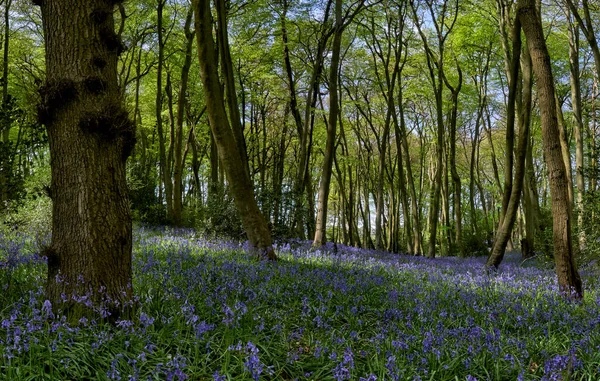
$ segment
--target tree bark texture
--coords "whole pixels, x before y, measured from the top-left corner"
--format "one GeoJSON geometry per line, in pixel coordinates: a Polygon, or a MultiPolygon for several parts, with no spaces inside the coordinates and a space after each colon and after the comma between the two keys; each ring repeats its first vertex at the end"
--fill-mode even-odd
{"type": "Polygon", "coordinates": [[[88,293],[96,308],[102,299],[111,320],[117,319],[127,312],[132,295],[132,227],[125,173],[125,163],[135,144],[135,128],[124,108],[117,82],[117,57],[123,46],[114,31],[113,9],[116,2],[105,0],[91,0],[85,3],[75,0],[41,1],[47,75],[46,84],[40,89],[41,101],[38,112],[39,121],[47,126],[51,157],[52,243],[44,252],[48,259],[47,297],[55,309],[60,308],[71,318],[75,319],[91,311],[82,304],[75,302],[74,296],[88,293]]]}
{"type": "Polygon", "coordinates": [[[534,0],[519,0],[517,15],[521,21],[532,61],[533,70],[537,78],[537,88],[540,106],[544,155],[547,167],[552,203],[554,256],[556,271],[560,288],[567,295],[583,296],[582,283],[574,259],[572,244],[571,230],[572,218],[571,220],[566,171],[561,150],[555,98],[555,90],[549,54],[545,41],[541,21],[536,9],[534,0]]]}

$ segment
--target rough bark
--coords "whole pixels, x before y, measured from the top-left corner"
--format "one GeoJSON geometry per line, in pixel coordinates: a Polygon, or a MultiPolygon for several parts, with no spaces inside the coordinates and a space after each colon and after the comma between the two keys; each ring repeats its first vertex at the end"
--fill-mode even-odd
{"type": "Polygon", "coordinates": [[[236,141],[232,127],[229,123],[225,106],[224,96],[219,79],[215,49],[215,43],[212,37],[212,24],[210,0],[194,0],[192,4],[195,17],[195,28],[202,81],[204,89],[205,100],[211,129],[217,149],[220,161],[224,168],[232,195],[252,249],[259,257],[273,260],[277,259],[271,243],[271,238],[267,223],[259,209],[254,196],[253,186],[249,179],[247,159],[236,141]]]}
{"type": "Polygon", "coordinates": [[[542,136],[545,160],[547,167],[552,203],[554,256],[556,273],[561,291],[569,296],[583,297],[582,283],[574,259],[571,232],[572,219],[571,219],[565,168],[559,138],[559,130],[556,107],[554,81],[552,73],[549,53],[546,45],[540,18],[535,6],[535,0],[518,0],[518,16],[522,23],[524,33],[527,39],[527,44],[532,60],[533,70],[537,79],[536,83],[539,100],[542,126],[542,136]]]}
{"type": "Polygon", "coordinates": [[[60,309],[75,321],[82,315],[97,313],[111,320],[126,317],[132,305],[132,269],[131,264],[132,228],[125,174],[125,163],[133,148],[136,130],[124,108],[117,82],[117,56],[123,46],[114,31],[113,1],[91,0],[85,3],[74,0],[42,1],[41,6],[46,54],[47,79],[40,92],[39,120],[47,127],[51,157],[52,243],[44,252],[48,259],[47,297],[55,309],[60,309]],[[86,308],[85,303],[75,302],[74,295],[89,294],[94,308],[86,308]],[[66,302],[61,295],[67,295],[66,302]]]}

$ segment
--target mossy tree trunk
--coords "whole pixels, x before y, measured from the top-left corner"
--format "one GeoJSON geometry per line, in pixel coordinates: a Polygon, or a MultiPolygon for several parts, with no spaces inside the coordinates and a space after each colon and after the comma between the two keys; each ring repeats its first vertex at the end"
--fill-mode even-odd
{"type": "Polygon", "coordinates": [[[41,6],[44,33],[47,80],[40,90],[39,120],[47,127],[51,158],[52,237],[51,244],[44,252],[48,259],[47,297],[55,309],[62,309],[72,320],[84,315],[99,313],[111,320],[124,316],[132,297],[132,227],[125,173],[125,163],[135,144],[135,129],[124,108],[117,81],[117,57],[122,49],[120,38],[115,34],[113,12],[115,0],[92,0],[85,2],[74,0],[44,0],[36,2],[41,6]],[[93,307],[75,301],[74,296],[88,294],[93,307]]]}
{"type": "Polygon", "coordinates": [[[212,36],[212,24],[210,0],[193,0],[192,4],[195,18],[195,31],[197,40],[200,69],[204,90],[207,112],[212,133],[220,161],[224,169],[236,206],[249,241],[258,256],[264,258],[272,260],[277,259],[272,246],[270,234],[267,223],[258,207],[248,172],[247,158],[237,141],[227,115],[224,96],[218,73],[215,43],[212,36]]]}

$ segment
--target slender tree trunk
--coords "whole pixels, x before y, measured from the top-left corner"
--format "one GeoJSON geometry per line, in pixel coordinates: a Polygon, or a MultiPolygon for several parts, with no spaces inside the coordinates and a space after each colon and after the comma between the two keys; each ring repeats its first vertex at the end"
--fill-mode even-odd
{"type": "Polygon", "coordinates": [[[280,218],[283,198],[283,184],[285,165],[286,142],[289,139],[288,134],[288,117],[291,109],[288,105],[285,110],[283,124],[283,129],[281,133],[278,151],[276,155],[276,162],[274,167],[273,182],[273,195],[274,199],[273,212],[273,222],[275,226],[279,226],[282,223],[280,218]]]}
{"type": "Polygon", "coordinates": [[[596,32],[594,29],[594,22],[590,14],[588,0],[582,0],[582,4],[572,2],[574,0],[565,0],[569,9],[575,17],[588,42],[590,49],[592,52],[596,68],[596,74],[599,79],[600,77],[600,50],[596,36],[596,32]],[[580,9],[583,13],[583,18],[580,12],[580,9]]]}
{"type": "Polygon", "coordinates": [[[519,0],[517,14],[522,23],[533,65],[533,70],[536,75],[537,90],[540,104],[540,110],[542,125],[542,137],[546,164],[548,169],[552,203],[554,255],[556,272],[561,291],[569,296],[583,297],[583,290],[581,280],[574,259],[572,244],[571,229],[572,217],[570,213],[570,209],[566,179],[566,169],[563,162],[559,136],[559,130],[556,107],[554,81],[551,69],[550,58],[546,45],[540,16],[537,12],[534,0],[519,0]]]}
{"type": "MultiPolygon", "coordinates": [[[[477,154],[480,145],[479,138],[481,121],[483,117],[483,109],[486,96],[483,92],[483,84],[478,84],[478,102],[479,102],[472,142],[469,171],[469,201],[471,225],[471,232],[475,237],[479,237],[479,223],[476,211],[475,202],[476,196],[475,187],[476,179],[475,175],[477,154]]],[[[482,197],[482,204],[485,203],[482,197]]],[[[482,81],[486,80],[482,76],[482,81]]]]}
{"type": "Polygon", "coordinates": [[[165,43],[163,33],[163,10],[167,0],[158,0],[157,9],[157,27],[158,51],[156,92],[156,107],[155,111],[156,115],[157,130],[159,141],[159,158],[161,179],[164,186],[164,194],[167,210],[167,218],[172,219],[172,202],[173,198],[172,191],[172,184],[170,166],[167,159],[166,141],[162,118],[163,96],[162,81],[164,61],[164,49],[165,43]]]}
{"type": "Polygon", "coordinates": [[[592,122],[590,128],[590,144],[591,150],[590,165],[590,170],[594,175],[590,178],[589,191],[594,193],[597,189],[597,175],[598,171],[597,152],[596,144],[597,124],[596,116],[598,112],[597,100],[597,96],[595,95],[599,93],[600,86],[598,85],[598,81],[600,81],[600,77],[594,77],[592,89],[591,111],[592,117],[592,122]]]}
{"type": "Polygon", "coordinates": [[[331,64],[329,76],[329,113],[327,129],[327,134],[323,165],[318,200],[317,216],[315,233],[313,246],[322,246],[326,241],[327,212],[330,184],[331,180],[333,160],[335,153],[335,146],[337,125],[339,116],[339,103],[338,76],[340,63],[341,45],[341,40],[343,31],[342,18],[342,0],[336,0],[335,7],[335,29],[333,40],[331,64]]]}
{"type": "Polygon", "coordinates": [[[232,127],[228,121],[224,97],[220,84],[215,54],[215,45],[212,35],[212,24],[210,0],[193,0],[193,6],[195,18],[195,28],[201,75],[204,89],[205,99],[212,134],[218,149],[218,153],[225,170],[226,174],[235,203],[250,244],[257,252],[258,256],[273,260],[277,259],[271,243],[271,238],[267,223],[260,211],[254,197],[253,187],[248,174],[247,158],[236,140],[232,127]]]}
{"type": "Polygon", "coordinates": [[[183,145],[183,126],[185,117],[186,101],[186,96],[192,57],[192,51],[194,35],[191,29],[191,25],[193,14],[191,7],[186,18],[184,30],[186,36],[185,57],[181,73],[180,88],[178,98],[175,137],[174,145],[173,196],[173,222],[177,225],[181,225],[182,221],[182,213],[183,193],[182,188],[183,182],[182,178],[183,168],[182,145],[183,145]]]}
{"type": "Polygon", "coordinates": [[[559,140],[560,140],[562,156],[564,163],[566,171],[567,186],[569,203],[571,210],[573,209],[574,203],[574,193],[572,177],[570,148],[569,146],[566,122],[565,122],[560,100],[559,100],[557,95],[555,93],[555,98],[557,114],[557,118],[559,129],[559,140]]]}
{"type": "Polygon", "coordinates": [[[54,309],[61,309],[74,323],[83,315],[99,315],[112,321],[122,318],[129,319],[132,303],[132,227],[125,172],[125,163],[135,144],[135,127],[123,105],[117,79],[117,58],[122,46],[114,30],[113,2],[91,0],[85,3],[74,0],[43,0],[41,6],[44,33],[47,80],[40,90],[42,102],[39,107],[39,119],[47,128],[50,146],[52,179],[50,192],[53,203],[51,245],[42,253],[48,257],[48,271],[46,294],[54,309]],[[75,298],[88,294],[94,306],[91,310],[75,298]]]}
{"type": "Polygon", "coordinates": [[[429,46],[428,40],[421,27],[422,20],[419,23],[417,12],[418,2],[411,0],[410,3],[417,28],[424,45],[429,73],[430,78],[435,97],[436,113],[436,162],[434,178],[430,194],[428,222],[429,235],[430,237],[427,257],[434,258],[436,254],[436,242],[443,174],[444,148],[445,131],[443,113],[444,60],[445,42],[447,37],[452,30],[456,21],[458,14],[458,1],[454,2],[454,6],[451,6],[447,0],[442,1],[443,6],[436,11],[442,12],[436,16],[433,3],[426,2],[429,12],[433,19],[435,26],[438,49],[437,53],[434,53],[429,46]],[[445,13],[449,12],[449,8],[454,8],[452,15],[445,13]]]}
{"type": "Polygon", "coordinates": [[[454,198],[453,203],[455,219],[455,242],[459,250],[461,255],[463,255],[462,248],[462,224],[461,191],[462,186],[460,177],[456,168],[456,132],[458,113],[458,97],[462,87],[462,71],[457,60],[458,83],[456,87],[452,86],[444,75],[444,81],[451,92],[452,106],[450,121],[450,126],[449,145],[450,143],[449,164],[452,178],[454,193],[454,198]]]}
{"type": "MultiPolygon", "coordinates": [[[[537,192],[535,188],[535,175],[533,167],[533,143],[529,138],[525,161],[525,167],[523,191],[525,222],[525,237],[522,241],[521,249],[523,258],[531,257],[534,255],[535,233],[538,229],[539,211],[539,206],[537,198],[537,192]]],[[[531,58],[526,48],[522,54],[521,66],[523,74],[522,95],[522,103],[521,107],[522,113],[521,120],[523,124],[530,127],[531,121],[532,99],[532,67],[531,58]]]]}
{"type": "Polygon", "coordinates": [[[11,118],[10,113],[11,106],[9,100],[8,88],[10,31],[10,11],[12,0],[4,0],[4,30],[3,53],[2,82],[2,95],[0,107],[0,111],[2,115],[0,122],[0,131],[1,135],[0,144],[2,159],[0,163],[0,211],[5,207],[5,201],[9,199],[10,188],[9,179],[12,173],[13,161],[11,152],[17,151],[9,151],[10,143],[11,118]]]}
{"type": "MultiPolygon", "coordinates": [[[[9,70],[9,61],[10,31],[10,9],[12,4],[12,0],[4,0],[4,34],[3,49],[2,88],[2,102],[1,106],[5,116],[1,122],[0,129],[2,132],[2,142],[8,145],[11,125],[10,116],[8,112],[9,108],[8,80],[9,70]]],[[[2,201],[1,197],[0,201],[2,201]]]]}
{"type": "MultiPolygon", "coordinates": [[[[494,245],[486,263],[486,267],[498,268],[504,256],[506,248],[511,236],[520,200],[523,181],[525,157],[529,140],[529,126],[525,124],[521,124],[518,151],[518,158],[514,176],[514,184],[512,178],[512,173],[504,173],[509,176],[511,180],[505,179],[505,185],[503,201],[503,206],[506,202],[506,208],[503,207],[504,211],[503,216],[499,219],[498,228],[494,241],[494,245]],[[505,201],[507,192],[509,193],[507,202],[505,201]]],[[[510,72],[509,97],[508,95],[507,116],[507,156],[512,156],[512,146],[508,152],[508,147],[513,145],[509,141],[515,138],[508,139],[509,131],[514,131],[515,109],[517,87],[517,83],[519,79],[519,71],[521,47],[521,22],[519,18],[516,18],[513,27],[513,52],[510,72]]],[[[524,76],[529,73],[523,73],[524,76]]]]}
{"type": "MultiPolygon", "coordinates": [[[[294,184],[293,195],[295,203],[294,222],[293,224],[297,234],[301,238],[305,237],[305,225],[304,227],[305,216],[313,212],[306,213],[305,206],[305,195],[312,193],[307,182],[310,176],[309,169],[312,134],[314,123],[314,116],[319,92],[320,80],[323,69],[324,54],[330,34],[325,31],[321,31],[321,35],[318,41],[316,53],[314,57],[313,68],[307,94],[303,125],[300,135],[300,144],[298,158],[298,165],[294,184]]],[[[330,10],[333,0],[328,0],[325,15],[323,21],[323,25],[327,25],[329,21],[329,16],[330,10]]],[[[308,196],[309,209],[313,209],[310,205],[312,201],[308,196]]],[[[288,70],[288,78],[292,77],[288,70]]]]}
{"type": "MultiPolygon", "coordinates": [[[[411,205],[411,213],[413,233],[413,249],[414,255],[421,255],[423,254],[420,210],[417,196],[415,188],[415,183],[413,175],[409,148],[408,143],[408,138],[406,128],[406,122],[404,113],[403,94],[402,86],[399,82],[398,88],[399,116],[399,125],[395,122],[395,127],[396,139],[401,138],[402,149],[397,151],[404,156],[408,187],[411,205]]],[[[398,165],[402,165],[401,161],[398,165]]]]}
{"type": "MultiPolygon", "coordinates": [[[[575,146],[576,176],[577,194],[576,203],[578,220],[577,221],[579,235],[578,236],[579,249],[583,250],[585,246],[585,233],[583,227],[583,198],[585,191],[584,166],[584,147],[583,142],[584,138],[583,134],[584,128],[583,122],[581,92],[579,58],[579,27],[570,21],[569,23],[569,57],[571,97],[574,124],[575,146]]],[[[572,16],[568,15],[570,20],[572,16]]]]}

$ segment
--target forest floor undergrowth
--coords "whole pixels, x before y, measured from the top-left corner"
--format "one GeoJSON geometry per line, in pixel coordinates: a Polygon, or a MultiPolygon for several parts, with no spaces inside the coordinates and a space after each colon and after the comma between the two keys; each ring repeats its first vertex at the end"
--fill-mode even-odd
{"type": "Polygon", "coordinates": [[[187,230],[139,228],[134,234],[134,288],[139,310],[134,321],[120,320],[116,325],[85,319],[70,325],[61,315],[53,315],[44,302],[45,260],[38,257],[36,239],[23,233],[0,234],[0,380],[405,380],[597,380],[600,376],[600,301],[597,270],[581,268],[586,291],[583,301],[576,302],[560,297],[553,270],[530,263],[522,264],[519,254],[509,254],[496,274],[484,272],[484,258],[446,258],[428,259],[339,246],[313,250],[308,242],[295,241],[277,244],[278,262],[260,262],[247,255],[239,243],[206,240],[187,230]]]}

